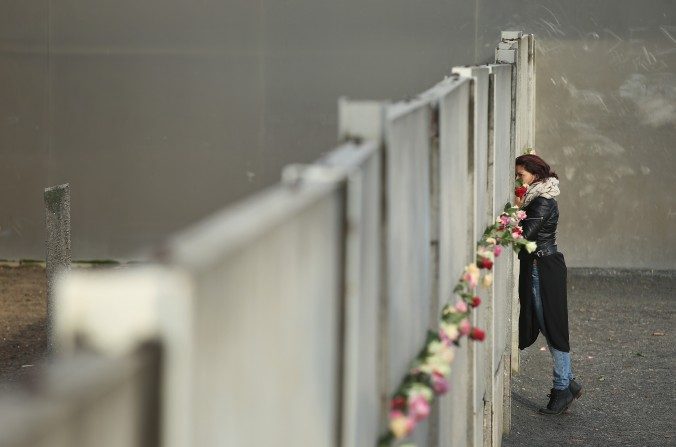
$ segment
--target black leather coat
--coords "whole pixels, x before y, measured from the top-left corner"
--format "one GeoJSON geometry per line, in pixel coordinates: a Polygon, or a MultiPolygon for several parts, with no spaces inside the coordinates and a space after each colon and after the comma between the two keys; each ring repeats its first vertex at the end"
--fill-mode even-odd
{"type": "MultiPolygon", "coordinates": [[[[556,232],[558,223],[559,213],[558,205],[556,199],[548,199],[540,196],[535,198],[523,209],[527,216],[521,223],[524,238],[531,241],[535,241],[537,245],[537,250],[541,250],[556,244],[556,232]]],[[[526,253],[525,250],[521,250],[524,254],[519,257],[523,260],[526,253]]]]}

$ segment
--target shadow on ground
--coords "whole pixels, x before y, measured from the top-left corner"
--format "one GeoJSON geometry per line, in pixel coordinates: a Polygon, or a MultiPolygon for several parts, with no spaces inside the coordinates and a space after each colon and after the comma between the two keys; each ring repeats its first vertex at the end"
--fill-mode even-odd
{"type": "Polygon", "coordinates": [[[502,441],[505,447],[572,446],[676,446],[675,420],[676,384],[674,373],[676,348],[673,317],[676,306],[676,272],[597,272],[589,275],[589,271],[570,269],[568,283],[569,311],[573,370],[578,380],[584,387],[584,395],[562,416],[547,416],[538,414],[536,409],[546,404],[551,382],[551,358],[548,351],[540,350],[547,345],[541,335],[531,348],[521,351],[521,371],[514,379],[512,386],[512,432],[502,441]]]}

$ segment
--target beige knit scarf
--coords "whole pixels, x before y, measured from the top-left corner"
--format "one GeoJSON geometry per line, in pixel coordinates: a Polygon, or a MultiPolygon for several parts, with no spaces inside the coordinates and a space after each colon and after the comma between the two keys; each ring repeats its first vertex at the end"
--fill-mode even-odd
{"type": "Polygon", "coordinates": [[[536,182],[528,186],[528,189],[524,198],[522,209],[526,207],[531,201],[537,197],[541,196],[545,198],[554,198],[560,194],[559,186],[559,180],[553,177],[549,177],[544,180],[536,182]]]}

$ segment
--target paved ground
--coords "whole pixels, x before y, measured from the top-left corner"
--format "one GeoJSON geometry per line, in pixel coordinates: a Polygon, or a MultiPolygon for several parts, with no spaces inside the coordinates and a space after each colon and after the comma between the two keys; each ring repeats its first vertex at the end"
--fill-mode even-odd
{"type": "Polygon", "coordinates": [[[512,386],[513,400],[512,433],[502,441],[505,447],[570,446],[676,446],[675,416],[676,396],[676,344],[674,314],[676,307],[676,273],[640,274],[619,271],[597,272],[571,270],[569,277],[569,306],[573,370],[584,388],[584,394],[563,416],[539,416],[536,408],[546,404],[551,382],[551,359],[548,352],[539,350],[546,345],[542,336],[529,348],[522,352],[520,375],[516,376],[512,386]]]}

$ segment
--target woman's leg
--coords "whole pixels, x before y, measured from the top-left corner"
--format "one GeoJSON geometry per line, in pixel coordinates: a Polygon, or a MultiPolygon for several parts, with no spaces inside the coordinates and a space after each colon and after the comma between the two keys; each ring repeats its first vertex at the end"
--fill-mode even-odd
{"type": "Polygon", "coordinates": [[[549,350],[552,356],[554,365],[553,368],[553,380],[554,388],[559,390],[568,388],[570,383],[573,378],[571,366],[570,353],[559,351],[548,344],[549,350]]]}
{"type": "Polygon", "coordinates": [[[571,368],[570,354],[567,352],[558,351],[550,345],[545,324],[540,291],[539,272],[537,265],[533,265],[532,273],[533,295],[533,305],[535,310],[541,333],[545,336],[553,361],[553,388],[560,390],[568,388],[570,380],[574,379],[571,368]]]}

